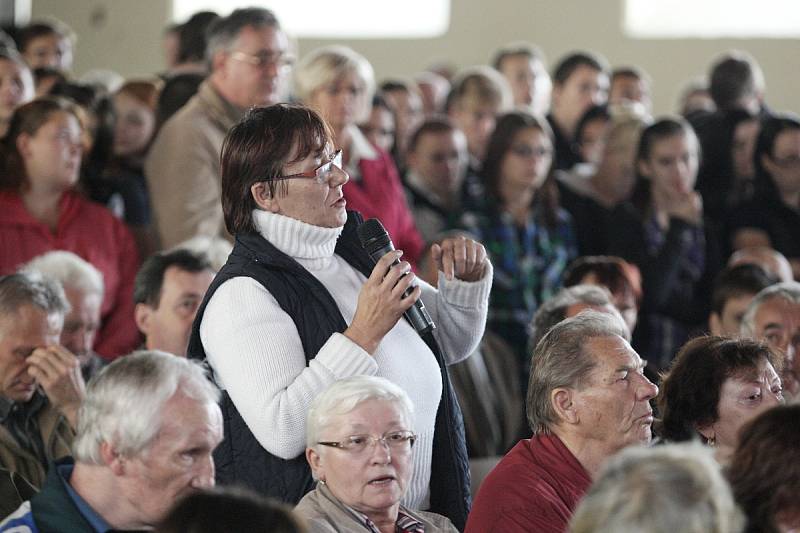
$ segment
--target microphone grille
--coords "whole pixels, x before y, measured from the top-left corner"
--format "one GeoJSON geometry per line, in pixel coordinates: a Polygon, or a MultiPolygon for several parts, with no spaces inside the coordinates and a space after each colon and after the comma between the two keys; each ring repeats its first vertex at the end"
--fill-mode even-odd
{"type": "Polygon", "coordinates": [[[381,222],[377,218],[372,218],[362,223],[357,229],[357,233],[362,246],[366,249],[373,246],[380,241],[381,246],[388,244],[389,240],[388,234],[381,222]]]}

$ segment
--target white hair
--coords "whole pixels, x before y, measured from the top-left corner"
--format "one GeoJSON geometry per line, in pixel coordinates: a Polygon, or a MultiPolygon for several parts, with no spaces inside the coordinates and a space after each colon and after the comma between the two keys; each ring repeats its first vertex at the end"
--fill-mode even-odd
{"type": "Polygon", "coordinates": [[[172,251],[179,249],[185,249],[199,256],[205,257],[210,264],[210,268],[217,273],[225,264],[229,256],[233,249],[233,245],[227,240],[223,238],[215,236],[197,235],[182,242],[170,249],[172,251]]]}
{"type": "Polygon", "coordinates": [[[357,122],[364,120],[368,117],[375,88],[375,80],[373,68],[366,58],[348,47],[339,45],[332,45],[315,49],[303,57],[294,69],[294,88],[297,98],[303,102],[308,103],[314,92],[332,83],[345,74],[354,73],[359,79],[364,87],[363,109],[357,110],[357,122]]]}
{"type": "Polygon", "coordinates": [[[413,424],[413,404],[405,391],[395,384],[384,378],[373,376],[355,376],[341,380],[336,381],[314,400],[308,412],[306,427],[307,447],[315,447],[319,439],[320,432],[330,424],[332,418],[349,413],[363,403],[369,400],[383,400],[391,402],[399,407],[409,425],[413,424]]]}
{"type": "Polygon", "coordinates": [[[576,510],[571,520],[570,531],[574,533],[736,533],[743,531],[744,518],[734,501],[731,490],[722,474],[711,449],[696,442],[651,447],[629,447],[610,459],[576,510]]]}
{"type": "Polygon", "coordinates": [[[104,282],[102,273],[91,264],[70,251],[57,250],[48,252],[34,258],[22,267],[25,272],[38,272],[50,279],[56,280],[66,289],[76,289],[81,292],[89,294],[98,294],[102,299],[104,292],[104,282]]]}
{"type": "Polygon", "coordinates": [[[73,454],[76,460],[83,463],[103,465],[99,447],[104,442],[111,444],[116,452],[126,457],[136,457],[146,452],[162,426],[162,412],[167,401],[179,391],[189,397],[202,403],[215,403],[219,400],[220,392],[209,380],[204,369],[199,363],[156,350],[137,352],[117,359],[99,372],[89,383],[85,400],[79,411],[76,435],[73,445],[73,454]]]}
{"type": "Polygon", "coordinates": [[[757,333],[755,330],[755,316],[761,306],[766,303],[773,300],[782,300],[796,304],[800,304],[800,283],[792,281],[774,284],[763,289],[755,296],[748,306],[743,316],[740,328],[740,332],[743,336],[748,338],[757,339],[757,333]]]}

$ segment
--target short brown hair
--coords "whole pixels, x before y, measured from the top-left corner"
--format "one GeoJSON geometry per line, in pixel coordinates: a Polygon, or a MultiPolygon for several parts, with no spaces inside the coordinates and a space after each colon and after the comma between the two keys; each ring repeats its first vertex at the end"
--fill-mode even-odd
{"type": "Polygon", "coordinates": [[[664,374],[657,399],[657,404],[661,415],[660,436],[670,441],[684,441],[701,436],[696,429],[715,422],[719,419],[718,405],[723,384],[728,378],[741,375],[755,370],[762,358],[773,364],[774,356],[766,344],[747,339],[733,339],[716,336],[705,336],[690,340],[678,352],[669,371],[664,374]]]}
{"type": "Polygon", "coordinates": [[[743,427],[740,433],[740,441],[731,461],[729,476],[735,499],[747,516],[751,529],[769,533],[778,531],[776,519],[781,510],[800,510],[800,449],[797,444],[800,440],[800,405],[774,407],[758,416],[743,427]]]}
{"type": "Polygon", "coordinates": [[[222,204],[226,228],[232,235],[241,232],[256,231],[252,218],[252,213],[256,205],[251,193],[251,187],[258,182],[266,182],[271,196],[287,194],[285,182],[274,179],[282,175],[283,166],[305,159],[309,154],[322,152],[331,141],[330,129],[318,113],[304,105],[279,104],[266,107],[254,107],[228,133],[223,143],[221,157],[222,204]]]}
{"type": "Polygon", "coordinates": [[[456,128],[447,116],[434,116],[427,119],[414,130],[410,138],[408,148],[408,152],[414,152],[420,140],[424,135],[431,134],[447,134],[456,130],[456,128]]]}
{"type": "Polygon", "coordinates": [[[141,79],[131,80],[126,82],[117,90],[116,94],[125,94],[130,96],[154,112],[157,106],[160,90],[163,84],[161,81],[141,79]]]}
{"type": "Polygon", "coordinates": [[[492,61],[492,65],[496,70],[501,71],[504,60],[510,57],[524,57],[530,60],[538,60],[544,63],[544,54],[538,46],[524,41],[517,41],[505,45],[496,51],[492,61]]]}
{"type": "Polygon", "coordinates": [[[630,295],[636,303],[638,308],[641,304],[642,293],[641,282],[641,276],[638,268],[619,257],[613,256],[581,256],[571,263],[563,275],[563,287],[569,287],[581,284],[586,275],[593,274],[596,278],[598,284],[607,288],[613,294],[630,295]]]}

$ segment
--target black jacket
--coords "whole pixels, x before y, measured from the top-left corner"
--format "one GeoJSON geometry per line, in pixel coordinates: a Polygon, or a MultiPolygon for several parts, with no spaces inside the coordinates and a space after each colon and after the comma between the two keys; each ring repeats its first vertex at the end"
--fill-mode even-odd
{"type": "MultiPolygon", "coordinates": [[[[188,350],[189,358],[205,360],[206,356],[200,337],[200,326],[207,304],[221,284],[234,277],[250,277],[262,284],[295,323],[308,363],[333,333],[345,331],[347,325],[332,297],[320,282],[296,261],[279,250],[257,233],[237,234],[233,251],[209,288],[195,318],[188,350]]],[[[223,415],[225,438],[214,454],[217,470],[217,482],[221,484],[239,484],[294,505],[314,486],[310,470],[303,455],[287,461],[273,456],[262,447],[250,431],[227,392],[223,391],[221,406],[223,415]]],[[[431,511],[447,516],[459,529],[463,529],[470,506],[469,470],[461,412],[451,385],[442,353],[433,336],[423,338],[436,357],[441,370],[443,385],[441,402],[437,411],[433,448],[430,494],[431,511]]],[[[352,267],[369,276],[375,264],[360,245],[355,229],[363,221],[358,213],[348,211],[348,220],[336,246],[335,253],[347,261],[352,267]]]]}

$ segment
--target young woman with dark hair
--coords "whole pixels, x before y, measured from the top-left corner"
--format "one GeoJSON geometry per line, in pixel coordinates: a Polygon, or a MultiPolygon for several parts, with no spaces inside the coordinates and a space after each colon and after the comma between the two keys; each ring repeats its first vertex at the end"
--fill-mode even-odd
{"type": "Polygon", "coordinates": [[[649,361],[649,369],[654,372],[667,367],[680,346],[689,338],[691,333],[704,327],[708,315],[712,282],[720,265],[716,233],[704,219],[702,201],[694,188],[699,162],[699,146],[693,130],[682,118],[663,118],[642,131],[635,163],[639,175],[631,202],[618,207],[612,215],[609,225],[609,255],[619,256],[639,267],[642,275],[643,296],[638,325],[634,333],[633,344],[642,357],[649,361]]]}
{"type": "Polygon", "coordinates": [[[519,355],[521,361],[525,360],[529,324],[538,306],[560,288],[564,271],[577,252],[571,217],[558,206],[557,188],[551,176],[553,157],[552,133],[547,123],[525,112],[512,112],[500,117],[489,141],[483,168],[483,177],[487,192],[487,204],[484,210],[467,213],[464,217],[464,226],[479,237],[486,248],[496,269],[490,301],[489,328],[506,339],[519,355]]]}

